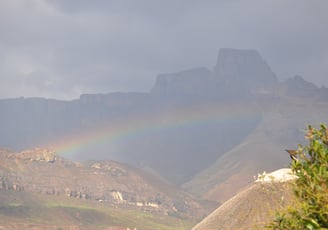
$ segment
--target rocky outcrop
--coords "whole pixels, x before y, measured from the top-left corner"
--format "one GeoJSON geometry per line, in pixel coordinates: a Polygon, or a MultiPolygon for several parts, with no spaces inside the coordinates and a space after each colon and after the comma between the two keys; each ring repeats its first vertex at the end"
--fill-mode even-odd
{"type": "Polygon", "coordinates": [[[57,154],[53,151],[47,149],[37,148],[33,150],[27,150],[15,155],[16,158],[24,160],[33,161],[44,161],[50,163],[55,163],[58,157],[57,154]]]}
{"type": "Polygon", "coordinates": [[[100,161],[102,162],[98,162],[92,163],[90,167],[97,169],[100,169],[105,172],[109,174],[110,176],[115,177],[127,176],[128,174],[128,173],[124,168],[119,166],[119,164],[115,164],[115,162],[105,161],[100,161]]]}
{"type": "Polygon", "coordinates": [[[24,187],[22,184],[21,177],[14,174],[8,173],[9,174],[4,174],[0,176],[0,190],[10,190],[20,192],[20,191],[24,191],[24,187]]]}

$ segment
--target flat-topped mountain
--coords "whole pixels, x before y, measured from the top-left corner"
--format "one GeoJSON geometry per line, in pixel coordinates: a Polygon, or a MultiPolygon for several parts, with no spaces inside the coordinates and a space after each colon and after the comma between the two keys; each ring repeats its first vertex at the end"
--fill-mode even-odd
{"type": "Polygon", "coordinates": [[[206,68],[197,68],[170,74],[161,74],[158,76],[154,86],[151,91],[153,94],[170,95],[190,95],[207,96],[227,98],[232,97],[234,98],[251,94],[259,91],[270,90],[277,86],[279,80],[256,50],[241,50],[224,48],[226,49],[220,49],[216,65],[214,67],[212,71],[206,68]]]}
{"type": "Polygon", "coordinates": [[[278,81],[277,77],[272,71],[269,66],[260,55],[256,50],[243,50],[231,49],[226,48],[224,49],[220,49],[218,57],[217,62],[214,68],[214,75],[217,80],[219,87],[227,93],[231,93],[236,94],[254,92],[266,89],[266,90],[271,89],[277,85],[278,81]]]}

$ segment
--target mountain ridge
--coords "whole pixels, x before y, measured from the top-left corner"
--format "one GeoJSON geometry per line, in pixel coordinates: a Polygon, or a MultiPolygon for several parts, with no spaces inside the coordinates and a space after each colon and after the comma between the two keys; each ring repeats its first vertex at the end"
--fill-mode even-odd
{"type": "Polygon", "coordinates": [[[226,194],[218,193],[220,189],[237,191],[245,186],[245,177],[251,179],[256,172],[275,167],[284,167],[288,158],[281,150],[291,143],[298,143],[302,134],[301,129],[307,124],[315,124],[326,121],[328,89],[324,87],[320,88],[298,77],[282,82],[278,81],[277,77],[266,62],[256,50],[220,49],[215,67],[211,70],[206,68],[196,68],[176,73],[159,75],[152,89],[145,93],[133,93],[83,94],[78,100],[66,101],[37,98],[0,99],[0,127],[0,146],[21,150],[65,141],[69,136],[74,146],[65,147],[73,152],[72,147],[81,146],[75,153],[68,152],[66,156],[75,156],[79,160],[93,159],[98,160],[111,159],[155,172],[169,182],[180,185],[200,197],[222,202],[230,197],[226,194]],[[225,165],[236,166],[226,170],[225,165]],[[242,147],[236,150],[237,145],[242,147]]]}

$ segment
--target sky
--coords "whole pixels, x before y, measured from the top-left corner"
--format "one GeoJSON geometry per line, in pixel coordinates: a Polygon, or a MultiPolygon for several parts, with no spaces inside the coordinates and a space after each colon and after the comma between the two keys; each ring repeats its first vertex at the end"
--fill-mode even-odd
{"type": "Polygon", "coordinates": [[[1,0],[0,5],[0,98],[25,97],[43,97],[69,100],[76,98],[85,93],[106,93],[119,91],[124,92],[132,91],[149,92],[158,74],[176,72],[196,67],[214,68],[219,48],[257,49],[280,79],[284,80],[297,74],[319,86],[328,86],[328,0],[168,0],[11,0],[1,0]]]}

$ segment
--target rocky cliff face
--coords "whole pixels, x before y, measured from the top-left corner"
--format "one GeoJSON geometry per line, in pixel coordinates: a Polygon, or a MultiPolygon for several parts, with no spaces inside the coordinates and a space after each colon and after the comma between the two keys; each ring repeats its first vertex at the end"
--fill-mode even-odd
{"type": "Polygon", "coordinates": [[[138,208],[146,211],[163,213],[167,215],[175,213],[179,215],[196,216],[201,216],[206,213],[206,209],[187,195],[172,186],[159,181],[147,174],[131,168],[125,165],[112,161],[105,161],[81,163],[69,161],[57,155],[53,152],[45,149],[36,149],[15,153],[4,150],[0,150],[0,190],[8,190],[16,192],[24,191],[56,196],[67,196],[82,199],[93,200],[106,203],[113,206],[120,206],[128,208],[138,208]]]}
{"type": "Polygon", "coordinates": [[[241,94],[248,93],[255,93],[258,91],[271,89],[277,85],[278,81],[277,77],[272,71],[268,65],[256,50],[241,50],[225,48],[226,49],[220,49],[218,56],[217,62],[214,68],[214,75],[221,89],[226,93],[237,93],[241,94]]]}

